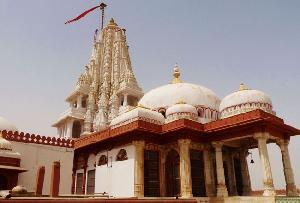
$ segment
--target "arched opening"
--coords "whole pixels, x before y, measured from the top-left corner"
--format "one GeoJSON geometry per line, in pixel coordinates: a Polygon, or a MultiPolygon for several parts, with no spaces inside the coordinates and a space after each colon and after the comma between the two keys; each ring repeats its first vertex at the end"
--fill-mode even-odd
{"type": "Polygon", "coordinates": [[[74,121],[72,129],[72,138],[79,138],[81,133],[81,125],[80,121],[74,121]]]}
{"type": "Polygon", "coordinates": [[[8,186],[8,182],[7,177],[1,174],[0,175],[0,190],[8,190],[9,189],[8,186]]]}
{"type": "Polygon", "coordinates": [[[166,110],[163,108],[159,109],[158,112],[162,114],[164,117],[165,119],[166,117],[166,110]]]}
{"type": "Polygon", "coordinates": [[[204,117],[204,110],[201,108],[199,108],[198,111],[198,117],[202,117],[200,118],[204,117]]]}
{"type": "Polygon", "coordinates": [[[82,108],[86,108],[87,106],[87,100],[88,96],[84,96],[82,99],[81,104],[82,108]]]}
{"type": "Polygon", "coordinates": [[[166,170],[165,168],[166,174],[166,196],[171,196],[169,197],[176,196],[180,196],[180,169],[179,165],[180,163],[180,159],[179,155],[175,150],[171,150],[167,155],[166,162],[166,170]]]}

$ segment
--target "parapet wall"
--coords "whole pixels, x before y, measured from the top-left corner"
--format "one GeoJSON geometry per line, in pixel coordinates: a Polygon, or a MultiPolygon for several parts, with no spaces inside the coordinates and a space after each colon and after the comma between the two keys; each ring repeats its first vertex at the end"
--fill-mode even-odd
{"type": "Polygon", "coordinates": [[[74,140],[68,139],[63,138],[49,137],[38,135],[21,132],[20,133],[16,131],[17,132],[8,131],[8,132],[4,130],[3,132],[2,130],[2,134],[4,138],[10,141],[21,142],[26,143],[30,143],[37,144],[55,146],[62,147],[73,148],[74,146],[74,140]]]}

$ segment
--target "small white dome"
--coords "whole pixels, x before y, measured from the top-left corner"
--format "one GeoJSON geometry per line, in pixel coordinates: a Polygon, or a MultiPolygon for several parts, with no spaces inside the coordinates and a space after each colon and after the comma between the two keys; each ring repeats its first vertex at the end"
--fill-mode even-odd
{"type": "Polygon", "coordinates": [[[4,138],[3,137],[1,131],[0,134],[0,150],[5,150],[12,151],[12,145],[9,141],[4,138]]]}
{"type": "Polygon", "coordinates": [[[16,187],[12,188],[12,193],[15,194],[27,194],[27,188],[26,187],[22,185],[17,185],[19,186],[14,186],[16,187]]]}
{"type": "Polygon", "coordinates": [[[256,109],[260,109],[269,113],[275,114],[275,113],[272,109],[272,102],[269,96],[263,92],[258,90],[254,90],[246,88],[244,84],[240,84],[240,90],[228,95],[221,101],[220,108],[221,118],[224,118],[228,117],[242,113],[248,112],[256,109]]]}
{"type": "Polygon", "coordinates": [[[8,131],[12,131],[13,132],[18,131],[18,129],[13,124],[2,117],[0,117],[0,131],[6,130],[8,133],[8,131]]]}
{"type": "Polygon", "coordinates": [[[164,118],[162,114],[151,110],[141,106],[137,106],[137,107],[132,110],[131,110],[120,115],[113,119],[110,124],[111,127],[114,128],[124,125],[136,120],[143,120],[148,122],[157,124],[161,125],[163,124],[165,119],[164,118]]]}
{"type": "Polygon", "coordinates": [[[198,113],[195,107],[182,101],[183,102],[179,102],[172,106],[168,108],[166,112],[167,122],[169,122],[180,119],[184,119],[197,120],[197,115],[198,113]]]}

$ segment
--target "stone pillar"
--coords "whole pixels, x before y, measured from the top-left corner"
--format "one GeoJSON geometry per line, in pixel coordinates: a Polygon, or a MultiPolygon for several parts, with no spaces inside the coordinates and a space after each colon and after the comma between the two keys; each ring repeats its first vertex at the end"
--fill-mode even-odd
{"type": "Polygon", "coordinates": [[[79,95],[77,98],[77,108],[82,108],[82,95],[79,95]]]}
{"type": "Polygon", "coordinates": [[[180,162],[180,181],[181,193],[181,197],[185,198],[189,198],[193,196],[192,193],[192,186],[191,171],[190,156],[189,147],[191,140],[189,139],[181,139],[179,140],[178,141],[179,148],[180,162]]]}
{"type": "Polygon", "coordinates": [[[206,190],[206,194],[209,198],[210,197],[214,196],[214,192],[213,188],[215,187],[213,183],[213,178],[212,180],[211,172],[213,169],[211,163],[211,155],[208,147],[205,147],[203,151],[204,167],[205,186],[206,190]]]}
{"type": "Polygon", "coordinates": [[[258,132],[260,133],[255,133],[254,139],[255,138],[258,142],[258,146],[261,163],[262,167],[263,175],[263,181],[264,191],[263,195],[266,196],[273,196],[276,194],[275,192],[272,175],[268,152],[266,142],[268,138],[268,134],[266,133],[258,132]]]}
{"type": "Polygon", "coordinates": [[[144,155],[145,141],[141,141],[133,141],[133,145],[135,146],[135,153],[134,172],[134,196],[140,198],[144,197],[144,155]]]}
{"type": "Polygon", "coordinates": [[[73,119],[71,119],[67,121],[67,124],[66,135],[64,135],[68,138],[72,138],[72,133],[73,121],[74,123],[73,119]]]}
{"type": "Polygon", "coordinates": [[[216,158],[216,162],[217,180],[217,197],[227,197],[228,195],[228,193],[225,181],[224,169],[223,164],[222,151],[222,147],[223,143],[219,142],[214,142],[213,145],[215,149],[216,158]]]}
{"type": "Polygon", "coordinates": [[[35,192],[36,196],[42,196],[43,186],[44,180],[45,170],[45,166],[42,166],[38,168],[36,181],[36,185],[35,192]]]}
{"type": "Polygon", "coordinates": [[[124,107],[128,106],[128,94],[124,94],[124,100],[123,105],[124,107]]]}
{"type": "Polygon", "coordinates": [[[282,160],[284,173],[285,177],[286,185],[286,195],[289,196],[297,196],[299,195],[295,184],[294,176],[291,164],[288,147],[289,141],[290,140],[286,140],[280,139],[281,140],[277,140],[277,144],[280,148],[282,156],[282,160]]]}
{"type": "Polygon", "coordinates": [[[87,170],[87,165],[85,165],[84,168],[83,176],[82,185],[82,194],[86,194],[86,184],[87,170]]]}
{"type": "Polygon", "coordinates": [[[252,190],[251,187],[251,181],[248,166],[247,159],[248,153],[248,149],[242,149],[239,153],[240,162],[241,166],[241,170],[243,186],[243,196],[250,196],[252,190]]]}
{"type": "Polygon", "coordinates": [[[60,176],[60,163],[59,161],[55,161],[54,163],[53,161],[52,170],[51,178],[50,193],[50,197],[58,197],[59,193],[60,176]]]}
{"type": "Polygon", "coordinates": [[[73,168],[72,179],[71,194],[75,194],[76,190],[75,192],[75,188],[76,174],[76,169],[73,168]]]}

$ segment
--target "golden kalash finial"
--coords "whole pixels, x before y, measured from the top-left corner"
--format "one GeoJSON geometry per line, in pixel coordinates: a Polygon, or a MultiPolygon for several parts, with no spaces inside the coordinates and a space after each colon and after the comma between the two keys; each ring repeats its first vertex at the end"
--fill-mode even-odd
{"type": "Polygon", "coordinates": [[[183,100],[179,100],[174,104],[185,104],[187,103],[183,100]]]}
{"type": "Polygon", "coordinates": [[[111,18],[109,22],[108,26],[117,26],[117,24],[115,22],[113,18],[111,18]]]}
{"type": "Polygon", "coordinates": [[[239,89],[239,91],[248,90],[249,90],[249,87],[248,89],[244,83],[241,83],[239,89]]]}
{"type": "Polygon", "coordinates": [[[178,64],[176,63],[173,70],[173,75],[174,77],[172,81],[173,84],[179,83],[183,83],[182,82],[180,78],[180,72],[178,64]]]}

